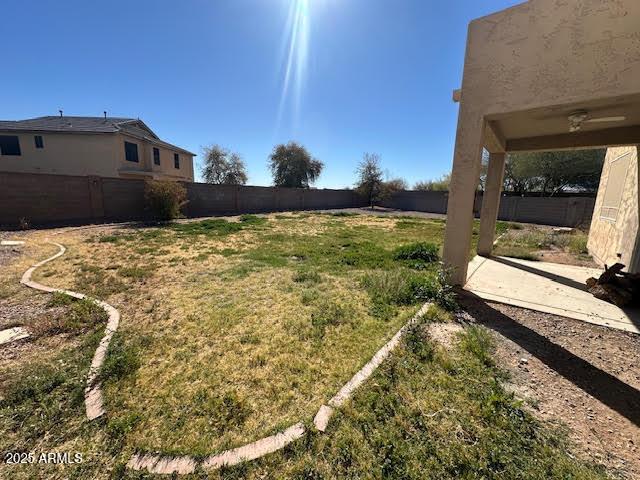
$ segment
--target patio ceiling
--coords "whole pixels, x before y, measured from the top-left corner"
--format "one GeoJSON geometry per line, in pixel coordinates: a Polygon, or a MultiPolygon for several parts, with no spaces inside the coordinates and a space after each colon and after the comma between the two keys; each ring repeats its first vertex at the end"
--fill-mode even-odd
{"type": "Polygon", "coordinates": [[[517,151],[553,149],[591,148],[600,146],[631,145],[640,143],[640,94],[609,99],[603,99],[557,106],[552,106],[504,114],[488,115],[487,119],[499,136],[503,138],[507,151],[517,151]],[[582,109],[588,113],[587,120],[606,117],[626,117],[622,121],[593,122],[585,121],[578,132],[569,132],[569,114],[582,109]]]}

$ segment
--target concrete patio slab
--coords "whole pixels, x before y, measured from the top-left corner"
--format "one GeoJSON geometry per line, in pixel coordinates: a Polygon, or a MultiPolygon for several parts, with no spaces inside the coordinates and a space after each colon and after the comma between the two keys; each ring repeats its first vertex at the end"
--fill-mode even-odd
{"type": "Polygon", "coordinates": [[[575,319],[638,334],[640,334],[640,309],[622,309],[610,303],[597,299],[587,292],[585,282],[588,277],[598,277],[602,272],[597,269],[545,262],[538,262],[502,257],[487,258],[476,256],[469,264],[467,282],[464,289],[484,299],[575,319]]]}

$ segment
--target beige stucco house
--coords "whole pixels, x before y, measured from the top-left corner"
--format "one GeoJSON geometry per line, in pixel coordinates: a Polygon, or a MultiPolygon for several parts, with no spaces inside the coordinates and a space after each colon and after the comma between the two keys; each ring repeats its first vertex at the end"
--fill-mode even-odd
{"type": "Polygon", "coordinates": [[[639,218],[640,214],[638,149],[634,147],[620,147],[608,149],[604,164],[590,229],[588,244],[589,252],[600,265],[610,265],[619,262],[627,266],[627,270],[633,272],[640,272],[640,239],[639,218]]]}
{"type": "MultiPolygon", "coordinates": [[[[448,207],[444,252],[444,260],[455,284],[462,285],[466,280],[471,245],[474,198],[480,175],[482,151],[485,147],[490,154],[485,190],[481,212],[478,254],[487,256],[491,254],[503,180],[506,152],[513,152],[608,147],[635,148],[640,142],[640,0],[530,0],[513,7],[472,21],[469,26],[461,90],[454,91],[454,100],[460,103],[448,207]]],[[[637,254],[638,242],[624,240],[622,256],[630,259],[637,254]]],[[[602,239],[594,235],[589,243],[594,254],[599,255],[602,239]]],[[[600,192],[595,215],[602,217],[603,200],[608,194],[600,192]]],[[[609,150],[610,157],[616,157],[615,150],[609,150]]],[[[600,228],[596,218],[596,231],[600,228]]]]}
{"type": "Polygon", "coordinates": [[[192,182],[194,178],[193,159],[195,154],[162,140],[142,120],[129,118],[65,116],[61,115],[14,121],[0,121],[0,171],[7,172],[58,174],[65,175],[160,179],[192,182]]]}

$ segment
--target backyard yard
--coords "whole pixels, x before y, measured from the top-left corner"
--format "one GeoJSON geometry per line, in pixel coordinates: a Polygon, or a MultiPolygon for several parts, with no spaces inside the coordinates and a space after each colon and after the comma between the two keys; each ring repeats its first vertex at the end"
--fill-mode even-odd
{"type": "MultiPolygon", "coordinates": [[[[454,320],[455,295],[442,279],[438,263],[445,221],[413,217],[386,217],[347,213],[293,213],[250,215],[152,226],[126,225],[23,233],[24,248],[4,261],[0,283],[0,329],[13,326],[18,319],[33,332],[31,340],[0,349],[0,451],[5,452],[79,451],[84,461],[69,465],[0,465],[0,477],[17,478],[59,475],[72,478],[134,478],[145,474],[126,469],[126,463],[134,452],[204,457],[281,431],[300,421],[309,427],[315,414],[427,300],[435,304],[409,332],[400,347],[339,412],[325,435],[314,431],[282,451],[252,463],[208,473],[229,478],[461,478],[606,478],[603,471],[572,456],[564,434],[536,420],[516,397],[505,389],[506,374],[492,361],[493,341],[485,329],[470,326],[440,344],[429,327],[454,320]],[[82,292],[111,304],[121,312],[121,322],[100,375],[104,385],[106,415],[91,423],[84,416],[84,381],[107,315],[91,301],[33,292],[18,283],[27,267],[57,251],[46,239],[65,245],[67,253],[35,271],[34,279],[42,284],[82,292]]],[[[498,224],[499,234],[514,226],[498,224]]]]}

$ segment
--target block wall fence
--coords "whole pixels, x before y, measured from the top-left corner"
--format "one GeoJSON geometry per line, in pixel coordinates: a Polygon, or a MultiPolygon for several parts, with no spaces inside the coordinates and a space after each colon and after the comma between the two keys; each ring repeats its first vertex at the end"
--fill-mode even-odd
{"type": "MultiPolygon", "coordinates": [[[[589,226],[596,198],[588,196],[565,195],[554,197],[528,196],[517,196],[503,195],[500,200],[500,204],[498,216],[499,220],[557,226],[575,227],[580,226],[589,226]]],[[[443,214],[447,213],[448,192],[406,191],[401,191],[382,202],[382,206],[395,209],[427,212],[443,214]]],[[[482,193],[476,195],[474,206],[474,215],[479,218],[482,201],[482,193]]]]}
{"type": "MultiPolygon", "coordinates": [[[[33,225],[78,224],[151,219],[144,205],[144,180],[97,177],[15,173],[0,172],[0,226],[16,227],[22,218],[33,225]]],[[[189,217],[296,210],[310,210],[364,207],[368,203],[353,190],[307,189],[249,186],[232,186],[197,183],[184,183],[187,190],[188,203],[183,213],[189,217]]],[[[579,196],[533,197],[502,196],[500,205],[499,220],[534,223],[559,226],[589,225],[596,198],[579,196]]],[[[447,214],[448,192],[400,191],[380,204],[385,207],[401,210],[447,214]]],[[[476,198],[474,210],[478,215],[483,198],[480,193],[476,198]]]]}
{"type": "MultiPolygon", "coordinates": [[[[0,226],[16,227],[22,218],[34,225],[79,224],[150,219],[149,212],[145,211],[144,193],[144,180],[82,176],[11,173],[0,172],[0,226]]],[[[187,190],[188,203],[184,209],[186,217],[199,217],[232,214],[295,210],[307,210],[358,207],[365,206],[366,202],[352,190],[310,189],[215,185],[196,183],[183,183],[187,190]]]]}

